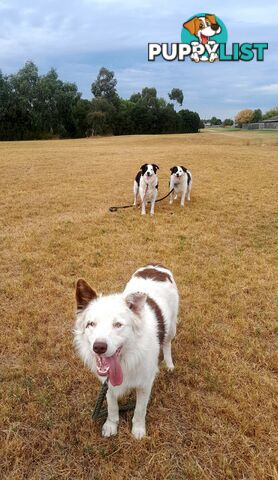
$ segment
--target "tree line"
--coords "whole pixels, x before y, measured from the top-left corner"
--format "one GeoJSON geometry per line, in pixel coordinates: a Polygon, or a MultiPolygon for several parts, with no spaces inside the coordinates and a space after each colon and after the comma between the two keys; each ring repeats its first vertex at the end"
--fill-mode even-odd
{"type": "Polygon", "coordinates": [[[241,128],[243,124],[250,123],[258,123],[278,115],[278,106],[272,108],[263,114],[261,109],[258,109],[260,108],[254,110],[250,109],[246,109],[242,110],[236,115],[235,119],[235,123],[241,128]]]}
{"type": "Polygon", "coordinates": [[[144,87],[141,92],[132,94],[128,100],[120,97],[117,91],[117,81],[113,72],[105,68],[101,68],[97,77],[91,86],[92,100],[82,99],[75,83],[64,82],[58,78],[57,70],[51,69],[46,75],[39,75],[38,68],[33,62],[28,61],[16,74],[4,75],[0,70],[0,140],[15,140],[61,138],[77,138],[95,135],[159,134],[164,133],[197,133],[201,125],[198,113],[184,109],[176,110],[175,106],[181,107],[183,103],[183,92],[177,88],[173,88],[169,95],[169,101],[159,97],[155,88],[144,87]]]}
{"type": "Polygon", "coordinates": [[[257,123],[275,116],[278,116],[278,107],[274,107],[269,110],[263,114],[262,110],[258,108],[253,110],[251,109],[246,109],[242,110],[237,114],[235,118],[235,122],[231,119],[227,118],[222,123],[222,120],[216,117],[212,117],[211,119],[201,119],[201,128],[204,128],[205,124],[209,124],[213,126],[217,125],[226,127],[227,126],[231,126],[235,123],[239,127],[241,128],[243,124],[248,123],[257,123]]]}

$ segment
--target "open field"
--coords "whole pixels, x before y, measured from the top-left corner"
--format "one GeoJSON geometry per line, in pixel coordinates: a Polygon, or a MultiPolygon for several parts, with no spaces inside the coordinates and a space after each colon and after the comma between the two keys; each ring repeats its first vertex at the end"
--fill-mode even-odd
{"type": "Polygon", "coordinates": [[[1,193],[1,276],[0,281],[2,314],[1,345],[1,479],[10,480],[129,480],[277,480],[277,423],[275,419],[275,400],[277,405],[277,296],[275,290],[275,249],[277,238],[277,178],[278,134],[207,132],[201,134],[104,138],[62,141],[0,143],[1,193]],[[98,290],[108,293],[121,289],[135,269],[149,261],[159,261],[173,270],[181,295],[180,321],[177,336],[173,343],[174,373],[167,372],[163,365],[154,385],[147,416],[148,437],[137,442],[130,435],[131,413],[122,417],[118,436],[110,439],[100,438],[101,422],[93,423],[89,414],[99,390],[99,383],[82,364],[73,349],[72,332],[74,317],[74,284],[82,276],[98,290]],[[193,171],[192,201],[182,210],[177,202],[170,207],[167,200],[157,205],[155,217],[141,217],[138,210],[132,209],[109,213],[108,206],[131,202],[133,177],[140,165],[147,162],[160,164],[160,196],[167,192],[169,168],[176,164],[186,165],[193,171]]]}

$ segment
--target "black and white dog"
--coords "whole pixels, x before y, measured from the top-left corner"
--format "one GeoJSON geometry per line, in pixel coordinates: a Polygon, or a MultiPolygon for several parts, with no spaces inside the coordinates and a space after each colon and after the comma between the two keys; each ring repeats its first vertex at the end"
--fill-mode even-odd
{"type": "Polygon", "coordinates": [[[146,205],[149,200],[151,203],[150,215],[154,215],[154,207],[158,192],[158,179],[156,173],[159,168],[156,164],[145,164],[140,167],[140,170],[137,174],[135,178],[133,192],[134,190],[134,206],[136,206],[138,193],[140,194],[142,205],[141,212],[142,216],[146,214],[146,205]]]}
{"type": "Polygon", "coordinates": [[[175,166],[170,169],[171,174],[170,177],[170,190],[174,189],[174,196],[171,192],[170,199],[170,204],[174,203],[173,202],[173,198],[176,200],[178,193],[181,193],[181,207],[184,207],[185,196],[189,202],[190,200],[190,195],[192,184],[192,174],[188,169],[183,166],[175,166]]]}

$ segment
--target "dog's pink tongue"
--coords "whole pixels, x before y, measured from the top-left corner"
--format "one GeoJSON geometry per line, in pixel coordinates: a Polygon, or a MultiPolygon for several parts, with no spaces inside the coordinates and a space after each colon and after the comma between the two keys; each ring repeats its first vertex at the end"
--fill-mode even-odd
{"type": "Polygon", "coordinates": [[[119,362],[118,356],[116,353],[110,357],[106,357],[106,360],[109,366],[109,370],[108,375],[110,381],[113,386],[117,386],[122,384],[123,380],[123,374],[121,366],[119,362]]]}
{"type": "Polygon", "coordinates": [[[208,37],[202,34],[201,35],[202,39],[202,43],[205,44],[209,43],[208,42],[208,37]]]}

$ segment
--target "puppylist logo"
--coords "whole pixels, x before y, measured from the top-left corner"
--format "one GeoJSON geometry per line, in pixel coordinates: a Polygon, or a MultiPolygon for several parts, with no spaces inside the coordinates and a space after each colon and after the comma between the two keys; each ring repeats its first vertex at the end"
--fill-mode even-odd
{"type": "Polygon", "coordinates": [[[183,25],[181,33],[181,43],[148,43],[148,61],[154,61],[160,57],[166,61],[175,61],[173,60],[184,61],[188,56],[194,63],[207,62],[212,63],[216,61],[246,61],[248,62],[253,60],[260,61],[264,61],[264,53],[268,48],[268,43],[232,43],[230,51],[227,47],[228,34],[226,26],[220,18],[213,14],[203,13],[198,13],[187,20],[183,25]]]}

